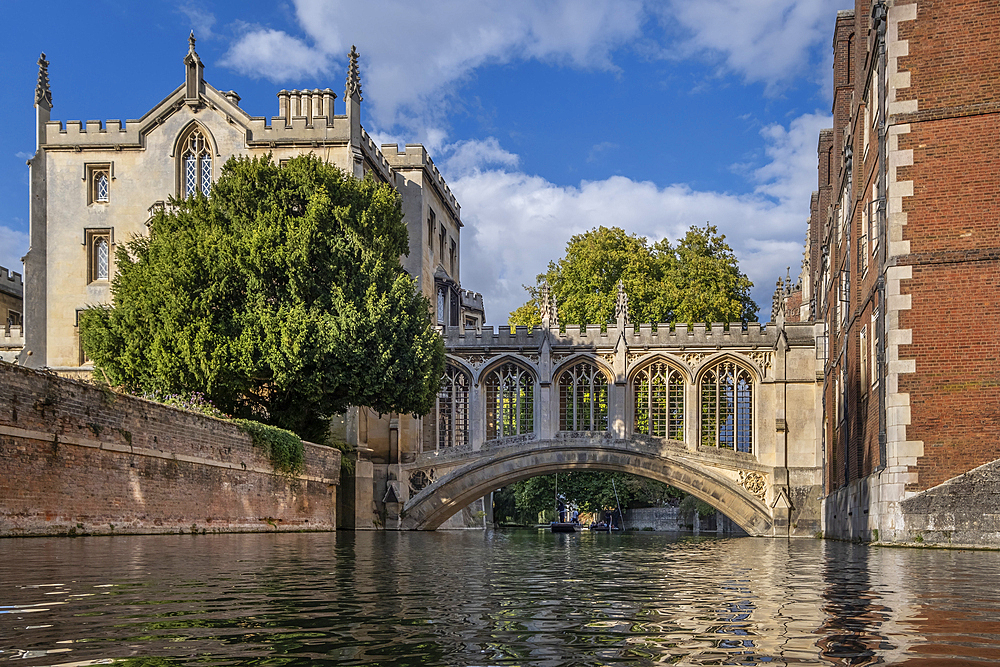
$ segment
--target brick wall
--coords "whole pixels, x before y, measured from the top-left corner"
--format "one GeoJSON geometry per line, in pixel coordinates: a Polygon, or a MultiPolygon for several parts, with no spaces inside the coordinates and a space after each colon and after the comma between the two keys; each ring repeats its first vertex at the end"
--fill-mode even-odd
{"type": "Polygon", "coordinates": [[[274,473],[268,460],[239,428],[230,423],[100,389],[94,386],[0,362],[0,458],[4,463],[4,475],[0,476],[0,536],[91,533],[214,532],[273,530],[331,530],[335,528],[336,487],[340,472],[340,451],[306,443],[304,471],[294,479],[274,473]]]}

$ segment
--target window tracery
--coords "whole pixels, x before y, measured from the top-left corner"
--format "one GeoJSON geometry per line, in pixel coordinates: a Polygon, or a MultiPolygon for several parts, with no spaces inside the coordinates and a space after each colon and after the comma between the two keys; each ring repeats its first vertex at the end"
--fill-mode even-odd
{"type": "Polygon", "coordinates": [[[702,376],[701,385],[701,445],[731,449],[741,452],[752,453],[753,447],[753,380],[749,371],[733,361],[725,360],[717,364],[702,376]]]}
{"type": "Polygon", "coordinates": [[[437,396],[434,413],[424,423],[430,428],[425,430],[425,451],[467,445],[469,441],[469,420],[468,415],[470,380],[468,375],[458,367],[448,364],[445,369],[440,390],[437,396]]]}
{"type": "Polygon", "coordinates": [[[606,376],[597,365],[589,361],[581,361],[562,372],[559,381],[559,401],[560,431],[603,431],[608,429],[608,382],[606,376]]]}
{"type": "Polygon", "coordinates": [[[680,371],[665,363],[657,361],[640,370],[633,379],[632,384],[634,400],[634,432],[654,436],[680,440],[684,439],[685,384],[683,375],[680,371]]]}
{"type": "Polygon", "coordinates": [[[212,179],[212,158],[209,144],[200,130],[194,130],[185,141],[182,156],[182,165],[183,193],[184,197],[189,197],[199,192],[207,196],[210,191],[212,179]]]}
{"type": "Polygon", "coordinates": [[[534,431],[534,379],[530,372],[513,362],[508,362],[491,371],[485,380],[486,394],[486,423],[487,439],[493,439],[530,433],[534,431]]]}

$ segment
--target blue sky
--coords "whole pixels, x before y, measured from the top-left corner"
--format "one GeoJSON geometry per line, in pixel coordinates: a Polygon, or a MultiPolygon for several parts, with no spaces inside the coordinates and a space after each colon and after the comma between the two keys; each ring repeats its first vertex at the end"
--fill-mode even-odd
{"type": "Polygon", "coordinates": [[[39,52],[48,54],[54,121],[138,118],[182,82],[188,31],[195,30],[207,80],[219,90],[236,90],[249,114],[275,116],[279,88],[333,88],[342,98],[348,50],[355,43],[361,55],[364,125],[378,142],[425,143],[463,206],[462,284],[485,295],[488,321],[499,325],[527,296],[521,287],[562,254],[569,237],[600,225],[616,225],[652,239],[679,238],[690,225],[716,224],[726,236],[755,285],[753,294],[766,321],[775,280],[789,266],[798,274],[811,191],[816,188],[815,155],[819,129],[830,125],[831,31],[844,0],[548,0],[543,2],[443,0],[439,2],[310,0],[272,1],[29,2],[5,0],[0,56],[5,64],[0,96],[8,128],[0,137],[0,265],[17,269],[28,244],[28,171],[24,161],[35,151],[33,96],[39,52]]]}

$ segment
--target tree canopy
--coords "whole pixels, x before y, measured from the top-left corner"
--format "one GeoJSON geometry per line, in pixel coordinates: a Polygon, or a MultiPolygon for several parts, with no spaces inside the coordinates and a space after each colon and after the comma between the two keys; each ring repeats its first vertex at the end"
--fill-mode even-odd
{"type": "Polygon", "coordinates": [[[80,334],[85,352],[111,384],[144,391],[201,392],[226,413],[281,426],[309,439],[321,438],[329,416],[353,404],[385,412],[425,413],[431,409],[444,367],[444,345],[431,326],[429,303],[399,264],[399,257],[408,253],[408,237],[396,191],[369,179],[357,180],[314,156],[300,156],[278,167],[268,158],[233,158],[226,163],[208,198],[201,194],[173,202],[151,220],[149,237],[137,237],[117,249],[111,308],[90,308],[81,315],[80,334]]]}
{"type": "Polygon", "coordinates": [[[601,227],[570,238],[564,258],[550,262],[545,273],[537,275],[535,286],[524,286],[532,298],[509,315],[509,325],[537,326],[541,323],[538,306],[541,285],[546,282],[556,300],[560,322],[566,324],[605,324],[613,321],[619,281],[623,282],[629,301],[630,319],[636,323],[700,323],[755,320],[758,307],[750,297],[751,281],[739,269],[737,257],[714,225],[693,226],[675,246],[667,239],[651,244],[645,238],[616,227],[601,227]]]}

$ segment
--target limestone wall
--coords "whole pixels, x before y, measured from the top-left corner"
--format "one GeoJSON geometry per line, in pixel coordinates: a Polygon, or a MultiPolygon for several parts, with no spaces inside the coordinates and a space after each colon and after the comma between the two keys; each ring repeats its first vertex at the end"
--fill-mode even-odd
{"type": "Polygon", "coordinates": [[[340,451],[306,443],[304,472],[293,478],[275,474],[266,455],[252,445],[250,438],[232,423],[99,389],[95,386],[0,362],[0,457],[4,462],[4,475],[0,476],[0,536],[66,534],[146,533],[204,531],[333,530],[336,525],[336,494],[340,468],[340,451]]]}

